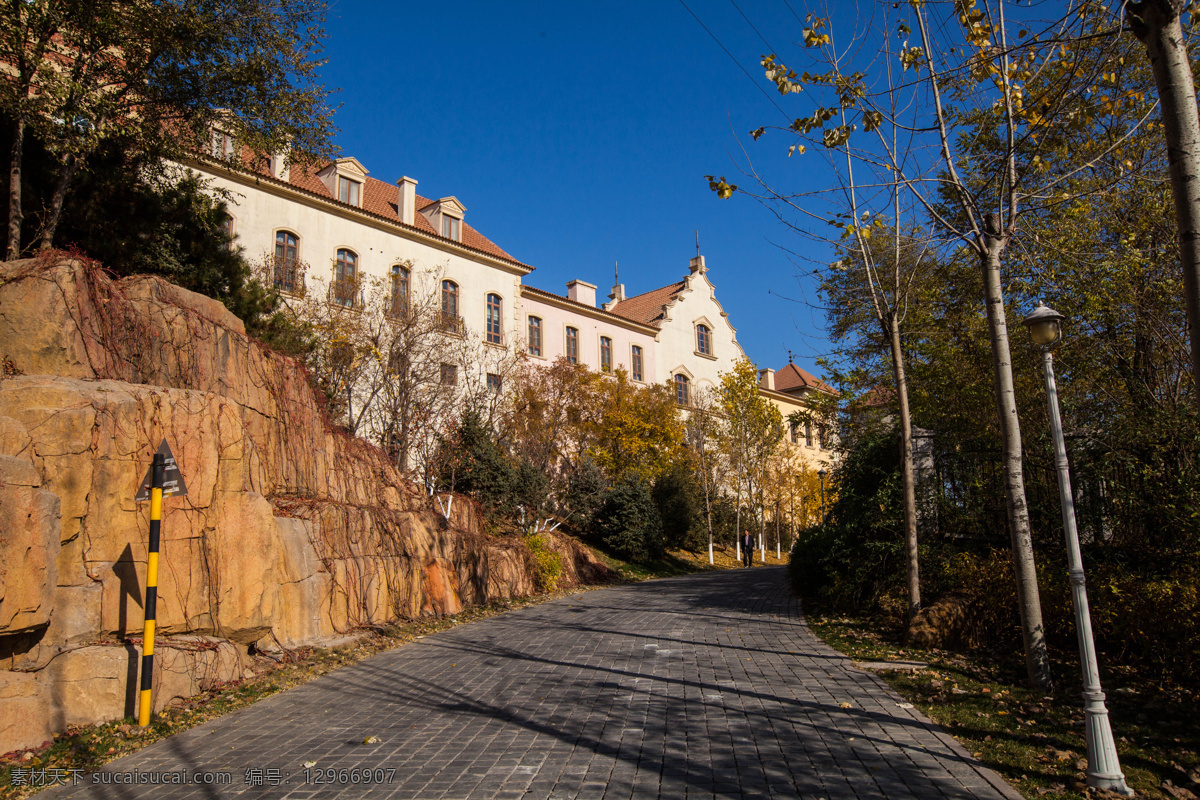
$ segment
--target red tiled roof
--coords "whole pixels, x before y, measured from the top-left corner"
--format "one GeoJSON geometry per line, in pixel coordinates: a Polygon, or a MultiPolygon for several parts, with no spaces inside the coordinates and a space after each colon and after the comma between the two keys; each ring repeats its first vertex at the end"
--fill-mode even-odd
{"type": "Polygon", "coordinates": [[[568,297],[534,287],[522,283],[520,290],[522,294],[529,294],[536,297],[552,298],[557,301],[592,311],[604,316],[616,317],[623,323],[627,324],[631,322],[637,324],[648,325],[648,323],[641,323],[634,319],[611,312],[600,307],[590,305],[573,300],[568,297]]]}
{"type": "Polygon", "coordinates": [[[611,308],[612,313],[648,325],[659,327],[665,315],[664,306],[672,302],[679,293],[685,286],[685,281],[680,282],[635,296],[619,302],[611,308]]]}
{"type": "MultiPolygon", "coordinates": [[[[366,176],[362,193],[362,210],[400,223],[398,211],[399,186],[366,176]]],[[[298,188],[337,202],[325,184],[317,175],[324,167],[294,164],[290,167],[287,183],[298,188]]],[[[523,264],[464,221],[461,226],[461,244],[465,246],[519,265],[528,269],[534,269],[529,265],[523,264]]],[[[416,212],[413,227],[427,234],[443,238],[419,211],[437,201],[417,195],[415,206],[416,212]]],[[[243,163],[251,166],[252,171],[271,177],[266,159],[253,157],[243,152],[243,163]]]]}
{"type": "Polygon", "coordinates": [[[774,382],[775,390],[786,393],[797,393],[806,389],[816,389],[833,394],[837,393],[829,385],[792,363],[790,363],[785,367],[774,374],[774,382]]]}

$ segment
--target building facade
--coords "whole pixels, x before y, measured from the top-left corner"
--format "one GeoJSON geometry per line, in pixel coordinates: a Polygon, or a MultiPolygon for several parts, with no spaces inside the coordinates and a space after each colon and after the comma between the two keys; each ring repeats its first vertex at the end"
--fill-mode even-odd
{"type": "MultiPolygon", "coordinates": [[[[562,295],[529,285],[533,267],[516,259],[467,223],[467,207],[454,196],[432,199],[416,194],[417,181],[406,176],[391,184],[371,177],[366,167],[354,158],[340,158],[320,167],[289,166],[284,156],[257,157],[245,152],[237,165],[216,151],[187,165],[227,202],[231,231],[250,259],[267,265],[275,286],[285,292],[323,291],[330,303],[352,311],[364,303],[364,286],[390,284],[395,298],[415,290],[414,271],[436,271],[435,284],[423,288],[439,292],[446,328],[548,364],[561,357],[601,372],[624,369],[633,381],[644,384],[670,383],[680,404],[687,407],[697,391],[712,390],[744,354],[728,316],[719,303],[703,255],[695,256],[679,282],[628,297],[623,284],[614,285],[605,303],[597,303],[597,285],[573,279],[562,295]]],[[[785,414],[810,406],[808,393],[832,390],[812,376],[791,365],[777,373],[765,370],[759,387],[785,414]]],[[[809,435],[802,440],[816,461],[828,461],[828,443],[809,435]]]]}

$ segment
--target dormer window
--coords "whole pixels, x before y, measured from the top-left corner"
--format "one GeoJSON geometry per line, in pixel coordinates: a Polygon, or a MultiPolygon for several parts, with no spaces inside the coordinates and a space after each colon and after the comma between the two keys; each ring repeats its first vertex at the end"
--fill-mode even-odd
{"type": "Polygon", "coordinates": [[[318,172],[317,176],[329,192],[330,196],[340,202],[356,207],[362,207],[364,181],[366,180],[368,173],[361,163],[351,157],[336,159],[318,172]]]}
{"type": "Polygon", "coordinates": [[[465,208],[456,198],[451,196],[430,203],[419,210],[434,231],[450,241],[462,242],[462,231],[465,208]]]}
{"type": "Polygon", "coordinates": [[[357,181],[351,179],[344,176],[338,176],[338,200],[344,203],[355,206],[360,206],[360,194],[361,184],[357,181]]]}
{"type": "Polygon", "coordinates": [[[235,145],[233,137],[228,133],[219,129],[214,128],[212,131],[211,150],[211,155],[215,158],[223,159],[233,157],[235,145]]]}

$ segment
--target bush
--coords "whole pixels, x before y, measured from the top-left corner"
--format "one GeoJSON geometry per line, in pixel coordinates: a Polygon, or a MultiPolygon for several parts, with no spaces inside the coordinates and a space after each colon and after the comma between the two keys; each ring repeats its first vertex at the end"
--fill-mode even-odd
{"type": "Polygon", "coordinates": [[[562,556],[549,546],[549,542],[544,534],[526,534],[523,539],[530,551],[533,563],[533,575],[539,591],[552,592],[558,589],[564,570],[562,556]]]}
{"type": "Polygon", "coordinates": [[[592,530],[605,544],[621,557],[634,561],[646,561],[661,557],[663,553],[663,535],[661,518],[654,504],[648,486],[634,478],[626,478],[607,492],[600,507],[594,516],[592,530]]]}
{"type": "Polygon", "coordinates": [[[827,524],[800,531],[790,554],[789,575],[797,593],[840,610],[872,610],[885,594],[902,589],[904,580],[902,502],[897,435],[890,431],[859,439],[834,472],[836,499],[829,509],[827,524]]]}
{"type": "Polygon", "coordinates": [[[658,478],[652,490],[652,498],[661,518],[665,545],[669,547],[697,550],[706,544],[707,536],[700,497],[691,471],[686,464],[680,463],[658,478]]]}

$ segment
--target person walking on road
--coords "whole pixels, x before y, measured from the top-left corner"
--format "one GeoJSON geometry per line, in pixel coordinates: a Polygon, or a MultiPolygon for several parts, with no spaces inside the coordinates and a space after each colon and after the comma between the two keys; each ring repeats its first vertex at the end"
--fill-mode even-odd
{"type": "Polygon", "coordinates": [[[741,546],[744,564],[745,567],[751,567],[754,548],[754,540],[749,530],[745,530],[742,539],[741,546]]]}

